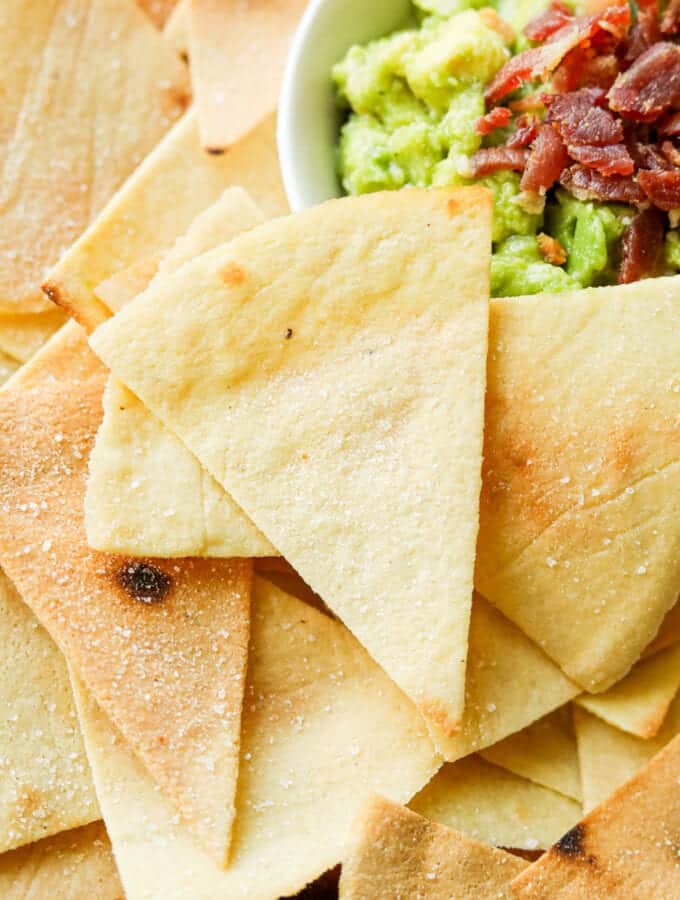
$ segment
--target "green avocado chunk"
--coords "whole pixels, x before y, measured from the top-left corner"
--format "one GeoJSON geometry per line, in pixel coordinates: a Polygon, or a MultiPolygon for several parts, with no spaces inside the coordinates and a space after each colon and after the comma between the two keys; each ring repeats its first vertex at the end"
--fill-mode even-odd
{"type": "Polygon", "coordinates": [[[579,288],[579,283],[562,268],[546,262],[540,252],[536,236],[515,235],[507,238],[496,247],[492,257],[491,272],[492,295],[498,297],[506,297],[547,292],[559,292],[579,288]]]}

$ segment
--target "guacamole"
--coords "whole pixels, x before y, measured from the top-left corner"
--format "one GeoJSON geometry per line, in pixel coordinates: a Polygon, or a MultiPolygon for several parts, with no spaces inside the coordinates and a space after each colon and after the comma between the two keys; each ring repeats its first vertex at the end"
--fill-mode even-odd
{"type": "MultiPolygon", "coordinates": [[[[478,151],[508,137],[502,128],[483,137],[475,123],[486,114],[484,88],[511,57],[531,44],[519,30],[547,5],[545,0],[497,0],[498,13],[484,0],[415,0],[413,26],[365,45],[352,47],[332,71],[338,100],[346,116],[339,140],[338,165],[343,188],[350,194],[412,187],[481,184],[491,189],[494,199],[492,290],[496,297],[548,291],[557,291],[617,282],[623,232],[636,215],[634,206],[579,199],[559,187],[548,192],[544,206],[527,203],[518,172],[505,170],[474,178],[472,160],[478,151]],[[560,243],[559,259],[547,259],[541,248],[546,236],[560,243]]],[[[668,232],[663,257],[670,271],[680,269],[680,240],[677,232],[668,232]]]]}

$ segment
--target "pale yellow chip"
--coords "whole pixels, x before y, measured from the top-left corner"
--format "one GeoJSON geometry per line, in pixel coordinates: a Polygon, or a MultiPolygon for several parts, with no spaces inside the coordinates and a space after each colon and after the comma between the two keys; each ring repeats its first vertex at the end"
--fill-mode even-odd
{"type": "Polygon", "coordinates": [[[163,32],[165,38],[168,42],[183,59],[188,60],[189,54],[189,12],[190,0],[179,0],[166,22],[163,32]]]}
{"type": "Polygon", "coordinates": [[[222,871],[200,852],[130,751],[95,705],[80,693],[79,710],[102,808],[128,897],[150,900],[214,900],[219,897],[265,900],[294,893],[342,859],[356,813],[374,790],[398,802],[404,802],[436,772],[439,762],[423,722],[414,705],[393,684],[343,626],[256,577],[255,582],[247,694],[244,706],[241,765],[234,839],[228,868],[222,871]]]}
{"type": "Polygon", "coordinates": [[[136,0],[136,2],[158,28],[162,28],[167,22],[179,0],[136,0]]]}
{"type": "Polygon", "coordinates": [[[0,350],[0,386],[20,367],[21,363],[14,358],[0,350]]]}
{"type": "Polygon", "coordinates": [[[677,897],[680,883],[680,860],[678,852],[678,836],[680,832],[680,735],[653,759],[645,769],[618,791],[603,805],[596,808],[535,863],[518,876],[511,885],[517,897],[547,900],[583,900],[587,898],[605,898],[609,900],[657,899],[666,900],[677,897]]]}
{"type": "Polygon", "coordinates": [[[447,763],[424,789],[409,804],[410,808],[429,819],[465,833],[478,840],[496,846],[528,850],[545,849],[576,823],[581,816],[582,806],[572,799],[487,762],[478,756],[473,755],[454,763],[447,763]]]}
{"type": "Polygon", "coordinates": [[[662,727],[654,738],[646,740],[631,735],[609,725],[601,719],[579,708],[574,708],[574,720],[577,742],[585,810],[588,811],[604,801],[618,788],[647,764],[649,760],[680,732],[680,695],[672,703],[662,727]]]}
{"type": "Polygon", "coordinates": [[[469,634],[464,713],[459,731],[448,738],[438,736],[438,746],[445,758],[453,761],[483,748],[488,747],[517,732],[566,703],[579,693],[579,688],[564,675],[545,653],[499,612],[488,604],[480,595],[476,594],[473,599],[469,634]]]}
{"type": "Polygon", "coordinates": [[[460,725],[463,709],[466,655],[477,523],[486,354],[491,209],[487,191],[472,189],[391,192],[337,200],[257,228],[160,280],[94,334],[92,344],[118,377],[188,446],[270,540],[444,735],[449,735],[460,725]]]}
{"type": "Polygon", "coordinates": [[[355,820],[351,845],[343,860],[340,884],[340,900],[405,900],[412,897],[421,900],[500,900],[511,898],[508,883],[528,865],[525,861],[503,851],[482,844],[461,833],[437,824],[376,795],[368,801],[355,820]]]}
{"type": "Polygon", "coordinates": [[[15,847],[97,820],[100,815],[72,699],[66,664],[59,650],[22,600],[7,577],[0,570],[0,755],[0,854],[15,847]]]}
{"type": "Polygon", "coordinates": [[[97,286],[117,272],[140,260],[155,256],[172,246],[177,237],[185,232],[196,215],[218,199],[228,186],[243,186],[267,216],[283,214],[288,208],[281,182],[275,137],[275,115],[270,116],[259,124],[223,157],[209,156],[200,149],[195,112],[189,111],[147,158],[78,241],[74,244],[48,276],[45,287],[50,296],[88,329],[92,329],[110,315],[110,311],[95,293],[97,286]]]}
{"type": "Polygon", "coordinates": [[[224,152],[264,117],[276,109],[290,39],[309,0],[279,0],[275,3],[257,0],[245,3],[240,0],[190,0],[189,31],[189,54],[191,61],[191,75],[198,113],[202,146],[210,153],[224,152]]]}
{"type": "Polygon", "coordinates": [[[582,801],[581,783],[576,742],[573,730],[571,710],[565,706],[480,753],[486,760],[538,784],[548,787],[577,801],[582,801]]]}
{"type": "MultiPolygon", "coordinates": [[[[190,451],[115,378],[110,379],[103,397],[104,415],[90,460],[85,506],[85,520],[89,544],[95,549],[138,556],[183,557],[259,557],[277,552],[190,451]]],[[[229,188],[217,202],[201,213],[169,252],[151,265],[148,261],[112,276],[106,284],[106,293],[118,309],[150,283],[140,284],[145,272],[166,276],[194,257],[262,221],[263,216],[242,189],[229,188]]]]}
{"type": "Polygon", "coordinates": [[[675,605],[667,613],[655,637],[645,650],[643,656],[649,656],[675,643],[680,642],[680,602],[676,601],[675,605]]]}
{"type": "Polygon", "coordinates": [[[94,288],[95,296],[104,303],[108,309],[115,313],[138,294],[143,292],[157,273],[161,254],[142,258],[129,266],[116,272],[94,288]]]}
{"type": "Polygon", "coordinates": [[[88,459],[101,416],[101,395],[108,373],[88,348],[82,328],[70,322],[0,391],[0,561],[27,603],[49,631],[208,851],[222,862],[229,842],[238,770],[240,721],[247,653],[251,562],[235,560],[137,560],[94,552],[87,545],[82,515],[88,459]]]}
{"type": "Polygon", "coordinates": [[[46,271],[78,236],[184,109],[188,101],[189,84],[185,67],[132,0],[27,0],[0,6],[0,70],[3,74],[2,104],[0,108],[0,168],[3,172],[0,204],[0,310],[5,313],[36,312],[52,309],[39,287],[46,271]]]}
{"type": "Polygon", "coordinates": [[[590,693],[605,690],[625,675],[654,636],[676,598],[680,581],[680,520],[677,515],[677,498],[680,491],[680,403],[677,323],[680,316],[680,278],[659,278],[627,285],[591,289],[552,296],[535,296],[492,301],[483,484],[476,576],[477,588],[558,662],[565,672],[590,693]]]}
{"type": "Polygon", "coordinates": [[[669,707],[680,686],[680,643],[639,662],[627,676],[602,695],[582,695],[574,702],[616,727],[642,738],[654,737],[662,725],[669,707]]]}
{"type": "Polygon", "coordinates": [[[98,821],[71,831],[67,831],[13,851],[0,855],[0,896],[5,900],[125,900],[110,842],[102,822],[98,821]]]}
{"type": "Polygon", "coordinates": [[[0,351],[21,362],[27,362],[37,351],[66,320],[65,314],[55,307],[42,312],[30,313],[10,313],[0,312],[0,351]]]}

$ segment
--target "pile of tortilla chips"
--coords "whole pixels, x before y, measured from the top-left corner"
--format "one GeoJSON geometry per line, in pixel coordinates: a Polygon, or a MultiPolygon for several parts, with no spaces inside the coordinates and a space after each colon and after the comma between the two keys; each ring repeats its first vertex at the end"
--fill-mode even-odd
{"type": "Polygon", "coordinates": [[[415,190],[342,199],[289,215],[275,147],[275,104],[288,41],[306,4],[147,0],[31,0],[0,12],[0,51],[11,87],[0,114],[4,201],[0,209],[0,520],[0,894],[4,897],[273,900],[294,895],[340,864],[342,898],[675,897],[680,883],[680,613],[680,279],[668,278],[558,295],[489,300],[491,201],[483,188],[415,190]]]}

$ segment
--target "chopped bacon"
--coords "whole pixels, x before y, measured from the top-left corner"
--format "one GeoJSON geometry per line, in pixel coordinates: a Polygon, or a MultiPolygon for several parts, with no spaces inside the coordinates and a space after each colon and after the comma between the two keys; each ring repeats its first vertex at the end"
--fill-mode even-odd
{"type": "Polygon", "coordinates": [[[549,107],[548,120],[555,125],[563,139],[569,145],[587,145],[604,146],[621,142],[624,135],[622,122],[609,111],[596,104],[603,102],[605,95],[600,88],[586,88],[576,92],[555,96],[549,107]]]}
{"type": "Polygon", "coordinates": [[[560,183],[578,199],[583,200],[590,200],[607,201],[638,205],[645,202],[647,198],[644,192],[632,176],[604,176],[594,170],[581,165],[573,165],[562,172],[560,183]]]}
{"type": "Polygon", "coordinates": [[[663,35],[674,36],[680,32],[680,0],[671,0],[665,11],[660,24],[660,30],[663,35]]]}
{"type": "Polygon", "coordinates": [[[544,233],[540,233],[537,238],[539,250],[546,261],[554,265],[561,265],[565,263],[567,259],[567,254],[564,248],[558,240],[544,233]]]}
{"type": "Polygon", "coordinates": [[[499,127],[504,127],[508,125],[512,117],[512,113],[510,109],[506,107],[496,107],[485,115],[477,119],[474,126],[476,133],[484,136],[489,134],[499,127]]]}
{"type": "Polygon", "coordinates": [[[573,11],[564,3],[557,0],[528,23],[523,30],[524,35],[531,41],[542,42],[548,39],[565,25],[571,22],[574,17],[573,11]]]}
{"type": "Polygon", "coordinates": [[[619,61],[614,53],[599,55],[591,48],[576,48],[568,54],[552,76],[552,87],[558,93],[566,93],[575,91],[580,88],[597,87],[607,90],[611,87],[619,73],[620,69],[619,61]]]}
{"type": "Polygon", "coordinates": [[[560,63],[570,51],[581,45],[588,45],[599,32],[606,32],[616,39],[624,37],[630,25],[630,11],[627,5],[610,7],[595,15],[578,17],[554,33],[547,44],[524,51],[514,57],[502,67],[486,90],[486,99],[490,102],[496,102],[528,80],[546,78],[560,63]]]}
{"type": "Polygon", "coordinates": [[[610,107],[627,118],[642,122],[651,122],[673,107],[680,99],[680,47],[668,42],[659,42],[641,55],[626,72],[620,75],[609,92],[608,96],[610,107]]]}
{"type": "Polygon", "coordinates": [[[551,95],[543,91],[539,91],[509,102],[509,106],[512,111],[522,113],[531,112],[535,112],[543,109],[546,103],[547,98],[551,95]]]}
{"type": "Polygon", "coordinates": [[[629,140],[627,144],[628,149],[638,169],[659,170],[669,170],[672,166],[655,145],[645,143],[633,140],[629,140]]]}
{"type": "Polygon", "coordinates": [[[507,147],[515,148],[528,146],[536,138],[538,131],[538,121],[534,116],[522,115],[517,119],[515,131],[511,134],[506,143],[507,147]]]}
{"type": "Polygon", "coordinates": [[[657,209],[651,208],[638,213],[624,231],[621,247],[622,257],[619,275],[619,283],[625,284],[658,274],[660,269],[665,226],[665,216],[657,209]]]}
{"type": "Polygon", "coordinates": [[[634,163],[624,144],[614,144],[607,146],[599,146],[579,145],[575,146],[567,145],[568,152],[572,159],[607,176],[614,175],[631,175],[634,171],[634,163]]]}
{"type": "Polygon", "coordinates": [[[666,171],[653,170],[643,170],[638,173],[638,182],[649,201],[655,206],[662,210],[668,211],[680,209],[680,168],[666,171]]]}
{"type": "Polygon", "coordinates": [[[658,131],[661,136],[668,137],[675,137],[680,136],[680,112],[671,112],[658,123],[658,131]]]}
{"type": "Polygon", "coordinates": [[[680,150],[669,140],[664,140],[661,146],[662,153],[672,166],[680,168],[680,150]]]}
{"type": "Polygon", "coordinates": [[[521,189],[526,192],[538,194],[543,194],[559,179],[563,169],[570,162],[562,140],[556,130],[548,123],[539,128],[537,137],[532,145],[521,182],[521,189]]]}
{"type": "Polygon", "coordinates": [[[479,150],[472,158],[473,172],[475,176],[482,176],[503,170],[512,170],[520,172],[524,170],[527,161],[528,151],[520,148],[494,147],[479,150]]]}

